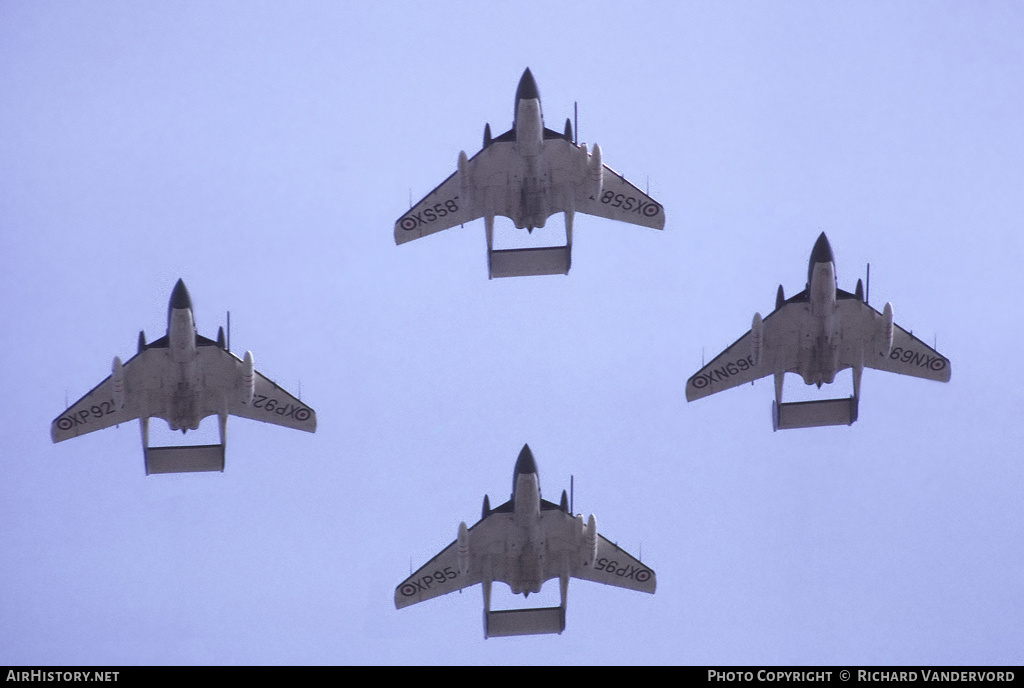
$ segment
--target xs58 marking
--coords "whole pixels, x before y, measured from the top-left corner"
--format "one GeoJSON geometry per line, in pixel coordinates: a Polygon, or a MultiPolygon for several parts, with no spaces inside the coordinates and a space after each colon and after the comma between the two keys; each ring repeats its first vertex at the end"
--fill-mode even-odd
{"type": "Polygon", "coordinates": [[[660,211],[660,205],[653,201],[640,199],[635,197],[613,192],[609,190],[604,192],[601,198],[601,203],[610,205],[614,207],[651,217],[657,215],[660,211]]]}
{"type": "Polygon", "coordinates": [[[410,231],[444,217],[450,214],[453,214],[460,209],[456,201],[460,198],[457,196],[446,201],[436,203],[432,206],[427,207],[421,211],[416,213],[410,213],[401,219],[399,225],[403,230],[410,231]]]}

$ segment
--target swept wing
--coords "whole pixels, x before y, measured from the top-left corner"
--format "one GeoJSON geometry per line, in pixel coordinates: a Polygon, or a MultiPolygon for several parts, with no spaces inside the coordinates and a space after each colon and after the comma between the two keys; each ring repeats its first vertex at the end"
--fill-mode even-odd
{"type": "MultiPolygon", "coordinates": [[[[170,361],[165,336],[123,364],[123,391],[119,405],[112,374],[55,419],[51,425],[51,440],[57,442],[146,416],[166,418],[172,392],[161,384],[162,379],[173,377],[177,373],[170,361]]],[[[223,408],[229,414],[307,431],[314,432],[316,427],[315,412],[296,398],[256,371],[253,400],[246,404],[242,387],[244,362],[206,337],[197,336],[196,361],[199,392],[200,418],[219,413],[223,408]]]]}
{"type": "Polygon", "coordinates": [[[313,410],[275,383],[256,371],[255,388],[252,402],[248,405],[238,400],[228,406],[229,414],[309,432],[316,431],[316,416],[313,410]]]}
{"type": "MultiPolygon", "coordinates": [[[[400,244],[478,219],[483,214],[473,212],[467,192],[460,180],[460,174],[456,171],[408,211],[396,222],[394,231],[396,244],[400,244]]],[[[474,156],[474,161],[489,148],[474,156]]]]}
{"type": "Polygon", "coordinates": [[[579,212],[656,229],[663,229],[665,224],[665,214],[661,205],[606,165],[603,165],[603,180],[601,193],[596,196],[583,194],[577,201],[576,210],[579,212]]]}
{"type": "MultiPolygon", "coordinates": [[[[894,322],[892,348],[887,350],[886,343],[882,341],[881,331],[882,313],[858,299],[850,298],[838,302],[844,328],[860,327],[866,345],[863,352],[863,365],[870,368],[948,383],[951,377],[951,365],[948,359],[894,322]]],[[[857,361],[843,361],[846,366],[854,365],[857,361]]],[[[849,338],[845,332],[844,338],[849,338]]]]}
{"type": "MultiPolygon", "coordinates": [[[[482,579],[482,573],[479,564],[475,567],[471,565],[466,572],[460,572],[457,545],[457,540],[453,542],[418,570],[397,586],[395,593],[395,607],[399,609],[480,583],[482,579]]],[[[484,519],[468,530],[471,544],[479,534],[481,526],[486,524],[488,519],[484,519]]]]}
{"type": "MultiPolygon", "coordinates": [[[[778,309],[763,319],[763,345],[760,364],[755,366],[752,331],[748,330],[744,335],[689,379],[686,388],[687,401],[692,401],[760,378],[775,372],[796,372],[797,363],[794,357],[808,314],[807,297],[805,291],[788,300],[778,309]]],[[[904,329],[894,323],[892,348],[888,350],[882,336],[882,314],[852,294],[837,289],[837,307],[842,330],[839,338],[842,343],[840,369],[863,365],[870,368],[944,382],[950,379],[951,367],[948,359],[904,329]]]]}
{"type": "Polygon", "coordinates": [[[656,574],[636,558],[604,537],[599,535],[597,553],[593,562],[589,565],[583,564],[575,567],[571,575],[577,578],[654,594],[656,586],[656,574]]]}
{"type": "Polygon", "coordinates": [[[780,370],[787,371],[795,370],[796,365],[795,356],[802,325],[808,312],[806,290],[788,300],[780,307],[763,319],[763,341],[760,361],[755,364],[753,333],[749,330],[735,342],[690,378],[686,386],[686,397],[689,402],[743,384],[756,380],[780,370]]]}
{"type": "Polygon", "coordinates": [[[95,431],[130,421],[139,417],[141,413],[141,406],[133,400],[128,390],[141,387],[146,369],[153,365],[160,352],[147,349],[127,361],[123,366],[125,393],[123,403],[116,405],[112,377],[108,376],[94,388],[53,420],[51,424],[51,438],[55,443],[95,431]]]}
{"type": "MultiPolygon", "coordinates": [[[[467,161],[464,171],[456,171],[396,221],[394,232],[397,245],[481,218],[489,207],[495,215],[510,217],[508,193],[510,182],[524,174],[521,160],[514,152],[514,140],[505,140],[513,131],[494,141],[467,161]]],[[[664,229],[665,217],[662,206],[606,165],[603,165],[603,181],[601,193],[593,196],[587,190],[588,156],[582,147],[568,141],[557,134],[545,142],[544,158],[548,161],[548,191],[549,211],[553,214],[569,210],[657,229],[664,229]]]]}

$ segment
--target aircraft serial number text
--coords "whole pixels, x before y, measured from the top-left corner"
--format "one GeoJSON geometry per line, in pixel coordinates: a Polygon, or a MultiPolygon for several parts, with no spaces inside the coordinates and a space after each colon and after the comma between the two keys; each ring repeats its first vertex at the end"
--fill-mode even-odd
{"type": "Polygon", "coordinates": [[[429,206],[417,213],[411,213],[402,218],[399,223],[400,227],[404,230],[411,231],[451,214],[456,213],[459,209],[457,202],[459,196],[455,197],[446,201],[435,203],[433,206],[429,206]]]}
{"type": "Polygon", "coordinates": [[[727,363],[720,367],[713,369],[706,373],[700,373],[693,378],[691,384],[698,389],[702,389],[716,382],[726,380],[740,373],[754,368],[753,356],[749,355],[735,361],[727,363]]]}
{"type": "Polygon", "coordinates": [[[610,561],[603,557],[598,559],[595,565],[595,570],[602,571],[602,570],[619,577],[623,577],[635,580],[639,582],[645,582],[650,579],[651,574],[648,570],[628,564],[619,567],[617,561],[610,561]]]}
{"type": "Polygon", "coordinates": [[[271,413],[276,413],[277,415],[290,417],[300,422],[306,421],[310,418],[311,414],[310,410],[302,406],[290,403],[283,403],[274,398],[268,397],[265,395],[255,394],[253,400],[253,407],[271,413]]]}
{"type": "Polygon", "coordinates": [[[458,577],[458,574],[449,566],[416,579],[412,579],[401,586],[400,590],[404,597],[409,597],[421,593],[427,593],[433,584],[440,584],[458,577]]]}
{"type": "Polygon", "coordinates": [[[57,428],[65,432],[76,426],[86,424],[92,419],[98,419],[115,412],[115,406],[113,400],[98,403],[71,414],[61,417],[57,422],[57,428]]]}
{"type": "Polygon", "coordinates": [[[647,217],[655,217],[660,211],[660,206],[656,202],[637,198],[623,194],[614,192],[609,190],[604,192],[600,199],[601,203],[611,205],[612,207],[621,208],[626,211],[641,214],[647,217]]]}
{"type": "Polygon", "coordinates": [[[940,356],[934,356],[924,353],[902,348],[897,346],[892,349],[889,356],[891,360],[901,361],[904,363],[912,364],[917,367],[926,367],[933,371],[942,371],[947,365],[947,360],[940,356]]]}

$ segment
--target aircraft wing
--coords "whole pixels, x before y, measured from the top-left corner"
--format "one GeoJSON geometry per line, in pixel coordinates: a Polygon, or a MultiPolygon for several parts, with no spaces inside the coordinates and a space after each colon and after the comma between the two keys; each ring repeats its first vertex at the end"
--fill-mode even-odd
{"type": "Polygon", "coordinates": [[[663,229],[665,224],[665,214],[662,206],[606,165],[603,165],[603,181],[601,193],[598,197],[587,195],[577,198],[575,210],[579,212],[657,229],[663,229]]]}
{"type": "MultiPolygon", "coordinates": [[[[457,170],[418,203],[400,217],[396,223],[394,231],[396,244],[400,244],[459,225],[475,220],[483,215],[474,212],[461,179],[461,174],[457,170]]],[[[474,163],[482,153],[490,149],[485,149],[473,157],[470,163],[474,163]]]]}
{"type": "Polygon", "coordinates": [[[755,366],[753,362],[752,337],[751,330],[744,335],[695,374],[686,382],[686,401],[692,401],[760,378],[771,372],[766,367],[755,366]]]}
{"type": "Polygon", "coordinates": [[[763,318],[763,340],[760,364],[755,366],[753,352],[753,337],[751,329],[689,379],[686,386],[686,395],[688,402],[752,381],[779,371],[792,372],[797,368],[796,354],[802,329],[808,313],[807,294],[805,290],[785,301],[779,308],[763,318]]]}
{"type": "Polygon", "coordinates": [[[162,353],[158,350],[154,351],[146,350],[126,361],[123,366],[125,393],[125,402],[120,408],[115,404],[112,376],[108,376],[94,388],[51,422],[51,438],[55,443],[139,418],[142,408],[137,404],[131,403],[134,396],[128,392],[146,373],[145,369],[157,363],[154,359],[162,353]]]}
{"type": "Polygon", "coordinates": [[[865,365],[871,368],[943,382],[948,382],[951,377],[951,365],[948,359],[902,328],[894,324],[893,346],[888,356],[880,353],[873,356],[865,355],[865,365]]]}
{"type": "MultiPolygon", "coordinates": [[[[309,432],[316,432],[316,415],[314,410],[257,371],[255,371],[255,388],[252,403],[243,404],[238,395],[230,395],[234,401],[229,402],[228,409],[229,414],[309,432]]],[[[233,355],[220,349],[215,350],[234,359],[240,369],[243,363],[233,355]]]]}
{"type": "Polygon", "coordinates": [[[649,593],[655,593],[656,577],[654,571],[604,537],[599,535],[597,553],[592,565],[578,565],[573,572],[573,577],[649,593]]]}
{"type": "Polygon", "coordinates": [[[884,316],[872,307],[855,298],[839,302],[840,307],[847,310],[843,320],[859,324],[863,328],[864,336],[868,337],[871,345],[864,348],[863,360],[865,367],[942,382],[948,382],[951,377],[951,365],[949,360],[909,332],[894,323],[892,347],[887,353],[881,342],[880,328],[884,316]]]}
{"type": "MultiPolygon", "coordinates": [[[[397,586],[395,593],[395,607],[399,609],[474,585],[482,581],[482,573],[479,566],[470,566],[466,573],[460,573],[457,550],[457,540],[453,542],[418,570],[397,586]]],[[[472,543],[473,536],[486,519],[469,528],[469,534],[472,543]]]]}

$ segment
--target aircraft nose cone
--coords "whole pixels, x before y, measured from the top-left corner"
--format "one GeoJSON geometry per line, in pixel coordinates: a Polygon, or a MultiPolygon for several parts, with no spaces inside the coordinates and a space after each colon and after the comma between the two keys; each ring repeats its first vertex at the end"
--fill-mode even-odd
{"type": "Polygon", "coordinates": [[[819,236],[812,251],[811,260],[812,263],[823,263],[834,262],[834,257],[832,249],[825,233],[823,231],[819,236]]]}
{"type": "Polygon", "coordinates": [[[537,467],[533,456],[528,444],[525,444],[519,455],[515,467],[515,471],[516,476],[523,474],[533,474],[537,473],[537,467]]]}
{"type": "Polygon", "coordinates": [[[516,96],[517,101],[525,99],[539,99],[539,92],[535,81],[529,68],[524,71],[518,86],[516,96]]]}
{"type": "Polygon", "coordinates": [[[171,296],[170,303],[170,309],[192,309],[192,304],[191,299],[188,291],[182,279],[178,279],[171,296]]]}

